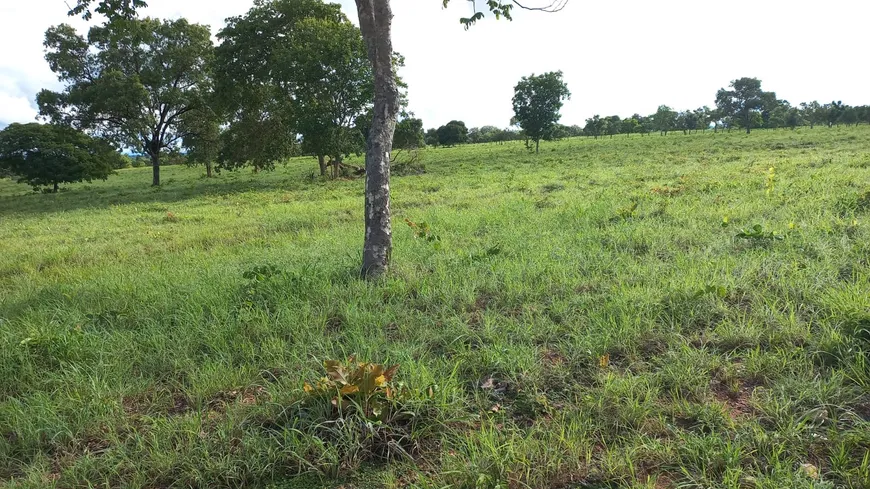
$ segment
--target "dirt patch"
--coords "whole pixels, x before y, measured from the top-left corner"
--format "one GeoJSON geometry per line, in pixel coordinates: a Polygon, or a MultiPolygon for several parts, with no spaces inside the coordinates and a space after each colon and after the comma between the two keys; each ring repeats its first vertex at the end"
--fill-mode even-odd
{"type": "Polygon", "coordinates": [[[168,392],[157,389],[151,389],[129,396],[124,397],[122,400],[122,407],[129,416],[163,414],[175,416],[184,414],[192,410],[191,401],[187,395],[177,390],[173,390],[168,392]]]}
{"type": "Polygon", "coordinates": [[[217,392],[206,404],[210,412],[215,412],[222,413],[226,411],[227,406],[236,403],[246,406],[254,405],[269,398],[269,394],[263,386],[251,386],[243,389],[236,389],[217,392]]]}
{"type": "Polygon", "coordinates": [[[739,382],[739,387],[735,390],[721,382],[715,382],[710,386],[716,400],[722,403],[729,415],[733,419],[745,417],[752,414],[755,411],[750,402],[752,394],[758,386],[758,383],[748,382],[739,382]]]}
{"type": "Polygon", "coordinates": [[[559,351],[551,349],[545,349],[542,353],[542,361],[547,365],[551,366],[558,365],[562,365],[566,363],[566,358],[559,351]]]}

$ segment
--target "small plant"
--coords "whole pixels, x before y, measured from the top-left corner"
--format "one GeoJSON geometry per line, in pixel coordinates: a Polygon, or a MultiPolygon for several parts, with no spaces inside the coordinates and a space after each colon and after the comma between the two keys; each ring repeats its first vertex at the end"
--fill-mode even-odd
{"type": "Polygon", "coordinates": [[[310,396],[319,398],[328,397],[332,405],[341,412],[354,408],[367,418],[376,418],[383,421],[389,416],[388,409],[390,403],[400,397],[405,390],[401,387],[393,387],[391,383],[399,368],[398,364],[387,367],[381,364],[359,362],[352,355],[345,364],[337,360],[328,360],[323,363],[327,374],[313,385],[306,382],[302,389],[310,396]]]}
{"type": "Polygon", "coordinates": [[[721,226],[722,227],[728,227],[730,224],[730,218],[728,215],[724,215],[722,219],[721,226]]]}
{"type": "Polygon", "coordinates": [[[766,194],[769,197],[775,188],[776,170],[774,166],[771,166],[768,171],[765,184],[766,194]]]}
{"type": "Polygon", "coordinates": [[[258,266],[244,272],[242,276],[246,279],[261,282],[278,275],[282,272],[280,270],[277,266],[270,264],[258,266]]]}
{"type": "Polygon", "coordinates": [[[769,242],[783,240],[784,236],[776,234],[772,231],[764,231],[761,224],[755,224],[751,229],[744,229],[735,235],[736,238],[743,239],[758,243],[765,242],[769,242]]]}
{"type": "Polygon", "coordinates": [[[163,221],[169,223],[175,223],[180,221],[180,218],[175,214],[173,212],[167,211],[166,215],[164,216],[163,221]]]}
{"type": "Polygon", "coordinates": [[[441,238],[432,232],[430,225],[424,221],[416,223],[406,218],[405,222],[414,232],[416,238],[424,240],[432,244],[435,249],[440,249],[441,245],[441,238]]]}
{"type": "Polygon", "coordinates": [[[724,298],[728,295],[728,291],[726,287],[719,285],[708,284],[706,285],[695,293],[695,297],[699,298],[705,295],[714,295],[720,298],[724,298]]]}
{"type": "Polygon", "coordinates": [[[639,201],[633,200],[630,204],[617,210],[617,218],[623,220],[627,220],[633,217],[637,214],[637,210],[639,205],[639,201]]]}
{"type": "Polygon", "coordinates": [[[242,287],[242,309],[249,311],[255,310],[260,307],[269,310],[273,310],[278,300],[275,296],[274,287],[269,287],[269,282],[275,277],[281,275],[281,270],[275,265],[267,264],[265,265],[257,266],[244,272],[241,276],[247,281],[242,287]]]}

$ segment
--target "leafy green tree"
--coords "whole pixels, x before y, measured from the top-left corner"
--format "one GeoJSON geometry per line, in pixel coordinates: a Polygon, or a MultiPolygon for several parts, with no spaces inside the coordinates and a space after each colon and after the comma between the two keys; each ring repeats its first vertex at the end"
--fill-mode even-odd
{"type": "Polygon", "coordinates": [[[358,28],[345,19],[339,21],[331,19],[306,18],[297,23],[282,53],[283,60],[275,60],[283,64],[289,79],[295,78],[292,108],[296,129],[302,136],[303,142],[313,154],[328,156],[335,166],[336,177],[343,158],[352,153],[361,153],[365,148],[365,136],[353,127],[356,119],[370,113],[371,102],[374,97],[371,66],[366,57],[366,48],[358,28]]]}
{"type": "Polygon", "coordinates": [[[23,124],[13,123],[0,132],[0,171],[16,178],[19,183],[29,183],[36,191],[41,187],[49,187],[53,192],[57,192],[60,184],[100,179],[104,180],[113,173],[113,169],[123,167],[124,161],[120,154],[106,141],[91,137],[84,133],[69,127],[35,123],[23,124]]]}
{"type": "Polygon", "coordinates": [[[586,123],[584,128],[584,132],[587,136],[591,136],[596,139],[603,133],[605,125],[605,121],[600,116],[596,114],[591,118],[586,119],[586,123]]]}
{"type": "Polygon", "coordinates": [[[825,104],[824,108],[826,113],[827,123],[829,127],[832,127],[839,124],[846,110],[846,108],[841,101],[833,101],[829,104],[825,104]]]}
{"type": "Polygon", "coordinates": [[[698,117],[694,111],[690,110],[686,110],[678,113],[676,117],[675,124],[676,129],[682,130],[684,134],[688,134],[688,132],[697,130],[698,126],[698,117]]]}
{"type": "Polygon", "coordinates": [[[432,128],[427,130],[425,134],[425,138],[424,139],[427,146],[431,146],[436,147],[440,145],[438,136],[438,132],[436,128],[432,128]]]}
{"type": "Polygon", "coordinates": [[[723,88],[718,91],[716,97],[717,108],[725,115],[733,117],[749,134],[753,126],[754,114],[761,112],[769,102],[771,98],[776,99],[772,92],[764,92],[761,88],[761,81],[756,78],[744,77],[731,82],[729,86],[730,90],[723,88]]]}
{"type": "Polygon", "coordinates": [[[848,126],[850,126],[857,123],[859,119],[859,115],[857,110],[853,107],[849,106],[845,106],[842,113],[840,120],[848,126]]]}
{"type": "Polygon", "coordinates": [[[712,121],[712,113],[711,109],[707,106],[696,108],[693,113],[697,121],[697,129],[704,131],[708,129],[710,124],[712,121]]]}
{"type": "Polygon", "coordinates": [[[604,119],[604,132],[612,138],[615,134],[619,134],[621,130],[622,122],[618,115],[612,115],[614,116],[609,116],[604,119]]]}
{"type": "Polygon", "coordinates": [[[405,118],[397,123],[393,141],[393,148],[408,150],[420,148],[426,145],[423,129],[423,123],[421,119],[415,118],[405,118]]]}
{"type": "Polygon", "coordinates": [[[651,116],[653,123],[654,130],[659,131],[661,135],[665,135],[676,127],[677,113],[668,106],[666,105],[662,105],[658,107],[656,114],[651,116]]]}
{"type": "Polygon", "coordinates": [[[80,36],[71,26],[64,24],[48,29],[45,36],[46,60],[65,87],[60,93],[42,89],[37,98],[41,116],[56,124],[66,125],[105,137],[119,145],[137,149],[150,158],[153,170],[153,185],[160,185],[160,161],[162,153],[177,149],[185,135],[181,128],[182,118],[189,112],[206,109],[204,95],[210,87],[210,67],[213,51],[210,32],[206,26],[190,23],[185,19],[163,21],[147,18],[143,19],[118,19],[90,28],[87,38],[80,36]]]}
{"type": "Polygon", "coordinates": [[[639,125],[639,121],[634,117],[629,117],[621,120],[621,127],[620,132],[629,136],[637,131],[639,125]]]}
{"type": "Polygon", "coordinates": [[[340,155],[358,148],[362,143],[350,126],[354,119],[367,109],[373,96],[371,68],[365,57],[365,48],[358,30],[352,26],[337,4],[326,4],[318,0],[276,0],[256,3],[245,15],[230,18],[218,34],[220,43],[215,52],[215,87],[217,106],[229,125],[223,135],[222,151],[219,158],[221,166],[230,169],[250,164],[257,170],[274,168],[274,163],[299,153],[298,135],[302,136],[305,152],[318,156],[321,174],[326,174],[326,157],[340,155]]]}
{"type": "Polygon", "coordinates": [[[549,139],[553,137],[553,131],[561,116],[559,112],[565,100],[569,99],[571,94],[563,80],[561,70],[522,78],[515,88],[515,93],[513,99],[513,108],[517,123],[535,143],[535,152],[539,152],[539,144],[541,139],[549,139]]]}
{"type": "Polygon", "coordinates": [[[467,142],[468,136],[468,130],[463,122],[454,120],[438,128],[437,134],[439,145],[444,146],[453,146],[467,142]]]}
{"type": "Polygon", "coordinates": [[[635,113],[630,117],[638,122],[634,132],[639,133],[642,137],[644,134],[648,134],[653,130],[652,123],[652,118],[643,116],[637,113],[635,113]]]}
{"type": "Polygon", "coordinates": [[[222,120],[208,105],[204,110],[191,111],[185,114],[182,118],[181,128],[184,135],[182,143],[187,150],[186,157],[187,164],[191,166],[205,166],[207,178],[212,178],[215,170],[215,163],[218,159],[222,146],[220,126],[222,120]]]}
{"type": "Polygon", "coordinates": [[[795,107],[790,107],[787,111],[785,115],[784,122],[784,126],[794,130],[796,127],[804,124],[801,111],[795,107]]]}
{"type": "Polygon", "coordinates": [[[802,118],[810,124],[810,129],[814,128],[815,125],[824,123],[826,120],[826,115],[823,106],[818,101],[808,102],[804,102],[800,104],[800,109],[802,113],[802,118]]]}

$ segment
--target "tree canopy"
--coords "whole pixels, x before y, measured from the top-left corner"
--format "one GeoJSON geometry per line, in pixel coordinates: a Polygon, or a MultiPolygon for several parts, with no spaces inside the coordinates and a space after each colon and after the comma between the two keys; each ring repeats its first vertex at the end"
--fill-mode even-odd
{"type": "Polygon", "coordinates": [[[549,139],[553,137],[555,127],[561,116],[559,112],[565,100],[569,99],[571,94],[563,80],[561,70],[522,78],[515,88],[515,93],[513,99],[513,108],[517,123],[525,132],[531,140],[535,141],[536,153],[539,149],[539,143],[541,139],[549,139]]]}
{"type": "Polygon", "coordinates": [[[46,60],[65,87],[61,92],[42,90],[37,97],[40,115],[53,123],[71,126],[106,138],[120,145],[138,150],[150,157],[153,168],[153,185],[160,185],[159,165],[161,153],[179,147],[185,135],[182,129],[182,117],[190,112],[205,109],[204,96],[210,83],[210,65],[212,57],[212,45],[209,29],[205,26],[190,23],[184,19],[162,21],[155,18],[113,20],[91,28],[86,39],[66,23],[49,29],[45,34],[46,60]]]}
{"type": "Polygon", "coordinates": [[[67,183],[105,179],[112,173],[113,169],[121,166],[121,156],[108,142],[88,136],[80,131],[67,127],[35,123],[23,124],[13,123],[0,132],[0,172],[9,174],[20,183],[27,183],[37,190],[41,187],[49,187],[53,192],[57,192],[61,183],[67,183]]]}
{"type": "Polygon", "coordinates": [[[733,117],[745,130],[748,135],[751,130],[755,114],[760,114],[763,108],[777,102],[774,92],[764,92],[761,88],[761,81],[756,78],[743,77],[732,81],[729,86],[730,90],[723,88],[718,91],[716,97],[716,105],[722,115],[733,117]]]}
{"type": "Polygon", "coordinates": [[[258,2],[243,16],[230,18],[218,35],[221,42],[216,51],[216,90],[218,105],[229,125],[220,159],[223,166],[233,167],[252,162],[256,168],[269,168],[277,161],[297,152],[297,138],[305,152],[323,158],[327,156],[338,163],[346,155],[364,150],[364,135],[360,133],[358,122],[370,112],[374,95],[372,70],[360,30],[351,23],[336,4],[327,4],[317,0],[276,0],[269,2],[258,2]],[[262,134],[268,134],[271,144],[243,144],[247,140],[259,141],[262,134]]]}
{"type": "Polygon", "coordinates": [[[464,122],[455,120],[453,120],[442,126],[437,129],[438,144],[442,146],[452,146],[467,142],[468,136],[468,130],[464,122]]]}

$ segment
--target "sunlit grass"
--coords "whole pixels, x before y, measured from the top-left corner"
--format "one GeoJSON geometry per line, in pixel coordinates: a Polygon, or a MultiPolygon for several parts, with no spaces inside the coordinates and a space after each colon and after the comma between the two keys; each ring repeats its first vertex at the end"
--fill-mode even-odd
{"type": "Polygon", "coordinates": [[[0,487],[407,487],[866,487],[870,478],[870,281],[870,127],[849,128],[566,140],[542,145],[540,156],[528,153],[520,143],[428,150],[424,156],[427,174],[393,178],[394,268],[382,283],[357,280],[362,236],[362,180],[320,181],[314,159],[297,159],[271,173],[236,172],[205,179],[200,169],[166,167],[163,188],[151,189],[149,169],[125,169],[105,182],[72,185],[57,195],[31,194],[26,186],[0,182],[0,487]],[[360,438],[371,432],[352,423],[315,425],[289,408],[303,398],[303,383],[323,376],[322,360],[351,356],[401,367],[397,378],[418,392],[406,402],[416,410],[413,451],[385,458],[360,438]],[[404,220],[427,223],[438,242],[417,237],[404,220]],[[252,284],[244,272],[267,264],[278,272],[252,284]]]}

